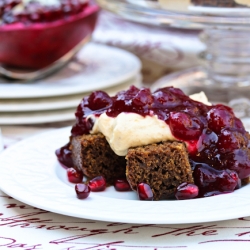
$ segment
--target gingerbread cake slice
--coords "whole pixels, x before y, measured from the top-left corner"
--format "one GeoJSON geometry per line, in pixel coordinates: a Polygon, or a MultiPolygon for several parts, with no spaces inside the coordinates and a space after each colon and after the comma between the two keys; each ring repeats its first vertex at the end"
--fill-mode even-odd
{"type": "Polygon", "coordinates": [[[125,158],[117,155],[113,152],[104,136],[100,133],[92,135],[91,134],[74,137],[72,137],[71,142],[72,157],[74,166],[79,170],[83,172],[85,176],[91,179],[97,176],[101,176],[105,177],[107,184],[112,185],[117,178],[124,178],[125,176],[126,161],[125,158]]]}
{"type": "Polygon", "coordinates": [[[185,144],[181,142],[174,141],[174,142],[167,141],[161,143],[138,147],[129,149],[126,158],[127,162],[126,171],[126,175],[127,179],[131,186],[133,190],[137,190],[137,185],[140,183],[144,183],[148,184],[151,188],[154,195],[154,200],[164,199],[169,197],[173,195],[175,190],[180,184],[184,182],[193,183],[192,170],[189,162],[187,150],[185,144]]]}

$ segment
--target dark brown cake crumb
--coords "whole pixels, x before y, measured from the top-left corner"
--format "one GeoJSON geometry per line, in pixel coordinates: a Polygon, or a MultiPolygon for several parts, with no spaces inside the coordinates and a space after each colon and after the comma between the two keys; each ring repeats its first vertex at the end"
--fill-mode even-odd
{"type": "Polygon", "coordinates": [[[105,177],[107,184],[113,185],[115,179],[125,177],[125,173],[126,163],[125,157],[117,156],[110,147],[104,136],[101,134],[97,134],[91,135],[89,134],[80,136],[72,137],[71,142],[72,157],[73,161],[75,167],[82,171],[90,179],[91,179],[97,176],[101,176],[105,177]]]}
{"type": "Polygon", "coordinates": [[[129,149],[126,157],[127,161],[126,172],[127,179],[131,186],[133,190],[136,190],[139,183],[147,183],[151,188],[153,192],[154,196],[154,200],[164,199],[169,197],[173,195],[176,188],[178,186],[183,182],[194,183],[190,163],[189,163],[187,150],[185,144],[180,142],[171,142],[167,141],[162,143],[149,145],[135,148],[129,149]]]}

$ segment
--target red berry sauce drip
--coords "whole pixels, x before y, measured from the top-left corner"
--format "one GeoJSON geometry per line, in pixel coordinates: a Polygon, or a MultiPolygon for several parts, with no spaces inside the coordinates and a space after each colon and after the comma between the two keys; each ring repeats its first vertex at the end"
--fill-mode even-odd
{"type": "Polygon", "coordinates": [[[60,148],[55,151],[55,153],[59,162],[64,166],[69,168],[73,168],[74,166],[72,159],[72,153],[69,147],[70,147],[70,143],[67,143],[67,144],[60,148]]]}
{"type": "Polygon", "coordinates": [[[27,24],[36,23],[45,23],[54,21],[66,18],[73,15],[77,14],[83,11],[88,4],[87,2],[83,2],[80,0],[58,0],[58,5],[43,5],[38,1],[31,1],[26,4],[21,12],[16,13],[12,12],[14,7],[22,2],[22,0],[0,0],[0,19],[2,19],[2,24],[21,23],[27,24]]]}
{"type": "MultiPolygon", "coordinates": [[[[250,155],[249,151],[250,145],[249,140],[249,136],[240,120],[234,116],[232,109],[221,104],[209,106],[193,100],[184,94],[180,89],[169,87],[159,89],[152,93],[148,88],[138,89],[132,85],[128,90],[119,92],[113,97],[111,97],[103,91],[98,91],[94,92],[88,97],[83,98],[76,111],[76,122],[71,131],[72,136],[76,136],[89,133],[93,126],[94,122],[87,117],[90,115],[99,116],[104,112],[111,117],[115,117],[122,112],[131,112],[139,114],[143,116],[151,116],[156,115],[162,120],[168,124],[175,138],[186,143],[188,147],[190,161],[193,171],[198,166],[200,171],[206,172],[207,166],[211,168],[219,171],[208,176],[228,176],[229,170],[240,179],[247,178],[250,174],[250,155]]],[[[216,188],[208,189],[203,194],[208,196],[209,191],[212,195],[218,192],[229,192],[221,190],[226,185],[223,178],[217,178],[216,188]]],[[[199,188],[203,189],[197,178],[194,179],[199,188]]]]}
{"type": "Polygon", "coordinates": [[[226,192],[230,192],[234,191],[238,184],[239,179],[237,173],[228,169],[224,170],[217,170],[207,165],[203,164],[197,164],[196,166],[193,174],[195,182],[199,187],[199,196],[203,197],[208,195],[206,194],[212,191],[226,192]]]}

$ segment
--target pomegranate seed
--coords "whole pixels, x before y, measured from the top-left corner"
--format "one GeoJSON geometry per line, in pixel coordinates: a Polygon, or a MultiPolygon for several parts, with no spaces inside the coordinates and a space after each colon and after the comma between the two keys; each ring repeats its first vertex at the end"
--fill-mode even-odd
{"type": "Polygon", "coordinates": [[[102,176],[98,176],[89,181],[89,185],[88,183],[90,189],[92,190],[90,191],[96,192],[105,190],[106,186],[106,181],[104,177],[102,176]]]}
{"type": "Polygon", "coordinates": [[[140,183],[139,185],[138,183],[137,190],[139,197],[140,200],[145,200],[152,201],[153,199],[153,194],[152,190],[148,184],[144,183],[140,183]]]}
{"type": "Polygon", "coordinates": [[[79,200],[80,199],[84,199],[88,197],[90,193],[91,190],[90,190],[89,186],[83,183],[79,183],[75,185],[75,188],[76,194],[79,200]]]}
{"type": "Polygon", "coordinates": [[[118,179],[116,180],[115,181],[114,188],[118,191],[130,191],[131,189],[131,188],[127,180],[125,179],[118,179]]]}
{"type": "Polygon", "coordinates": [[[73,168],[68,168],[67,170],[67,174],[68,180],[72,183],[78,183],[82,181],[83,177],[83,173],[73,168]]]}
{"type": "Polygon", "coordinates": [[[177,188],[175,192],[175,198],[179,200],[190,199],[194,198],[198,196],[199,191],[198,187],[194,184],[183,182],[185,183],[180,184],[177,188]]]}

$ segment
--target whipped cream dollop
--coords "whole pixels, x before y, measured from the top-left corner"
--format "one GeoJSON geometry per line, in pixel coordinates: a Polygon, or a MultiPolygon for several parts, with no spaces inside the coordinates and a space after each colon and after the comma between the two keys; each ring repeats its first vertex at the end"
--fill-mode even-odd
{"type": "Polygon", "coordinates": [[[145,145],[167,140],[175,140],[172,134],[168,125],[162,120],[158,119],[157,115],[144,117],[138,114],[134,113],[121,113],[115,118],[107,116],[104,112],[95,122],[94,126],[91,133],[96,133],[101,132],[106,138],[112,149],[116,154],[120,156],[124,156],[127,154],[128,148],[145,145]]]}
{"type": "MultiPolygon", "coordinates": [[[[106,138],[110,146],[115,153],[120,156],[125,156],[129,148],[151,144],[169,140],[172,141],[176,140],[172,133],[168,124],[164,121],[158,118],[157,115],[148,116],[142,116],[138,114],[134,113],[127,113],[123,112],[115,117],[111,117],[104,113],[97,117],[95,115],[91,115],[86,119],[92,119],[94,122],[94,126],[90,132],[91,134],[102,133],[106,138]]],[[[211,105],[208,100],[204,92],[201,92],[190,96],[190,98],[197,101],[202,102],[207,105],[211,105]]]]}

